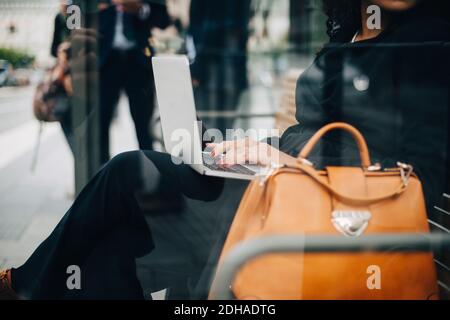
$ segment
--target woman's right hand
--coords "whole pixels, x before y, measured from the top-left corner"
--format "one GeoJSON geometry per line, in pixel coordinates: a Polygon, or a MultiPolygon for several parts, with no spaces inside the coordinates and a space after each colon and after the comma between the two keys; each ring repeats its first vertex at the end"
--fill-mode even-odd
{"type": "Polygon", "coordinates": [[[221,143],[213,143],[207,144],[207,147],[211,148],[211,156],[214,158],[220,158],[219,163],[220,165],[229,166],[240,164],[249,164],[265,166],[276,165],[291,165],[295,163],[297,159],[287,154],[282,152],[268,144],[264,142],[257,141],[249,138],[233,141],[225,141],[221,143]]]}

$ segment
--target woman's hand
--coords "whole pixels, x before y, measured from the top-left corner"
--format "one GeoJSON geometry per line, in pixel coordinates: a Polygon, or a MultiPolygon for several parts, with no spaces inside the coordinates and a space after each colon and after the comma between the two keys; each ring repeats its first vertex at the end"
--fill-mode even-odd
{"type": "Polygon", "coordinates": [[[211,150],[211,156],[219,160],[216,162],[220,165],[229,166],[240,164],[247,164],[267,166],[274,164],[279,165],[289,165],[295,163],[296,159],[282,152],[266,143],[256,141],[250,138],[232,141],[227,141],[220,143],[211,143],[206,145],[213,150],[211,150]]]}

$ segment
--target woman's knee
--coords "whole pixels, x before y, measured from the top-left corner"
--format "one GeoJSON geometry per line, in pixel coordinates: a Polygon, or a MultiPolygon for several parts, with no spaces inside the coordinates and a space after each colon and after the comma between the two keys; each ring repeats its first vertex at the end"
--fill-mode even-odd
{"type": "Polygon", "coordinates": [[[134,151],[122,153],[116,156],[107,164],[106,169],[109,175],[111,175],[116,182],[121,184],[125,188],[131,188],[135,191],[145,192],[156,191],[158,183],[160,179],[160,169],[157,164],[161,162],[160,160],[159,154],[154,152],[134,151]]]}
{"type": "Polygon", "coordinates": [[[114,157],[108,162],[107,167],[110,169],[117,170],[121,171],[131,167],[138,163],[140,158],[142,157],[142,151],[131,151],[127,152],[124,152],[119,154],[114,157]]]}
{"type": "Polygon", "coordinates": [[[143,156],[142,151],[131,151],[122,153],[114,157],[106,164],[104,169],[110,176],[115,177],[120,180],[120,183],[124,183],[128,181],[139,181],[140,177],[140,162],[143,156]]]}

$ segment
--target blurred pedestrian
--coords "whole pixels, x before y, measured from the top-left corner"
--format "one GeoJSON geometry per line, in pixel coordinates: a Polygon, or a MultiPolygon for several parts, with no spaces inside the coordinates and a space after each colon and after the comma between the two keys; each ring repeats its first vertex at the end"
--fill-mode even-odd
{"type": "Polygon", "coordinates": [[[99,2],[99,28],[100,44],[99,59],[100,67],[101,141],[101,162],[107,162],[110,156],[109,149],[109,127],[122,90],[124,90],[128,97],[130,110],[135,126],[140,149],[147,150],[152,150],[153,141],[150,134],[149,125],[154,110],[154,85],[150,58],[155,50],[148,44],[152,29],[156,27],[163,29],[170,25],[170,20],[165,5],[148,0],[104,0],[99,2]]]}
{"type": "Polygon", "coordinates": [[[51,48],[51,55],[56,58],[58,54],[58,47],[65,41],[67,41],[70,35],[70,31],[67,27],[67,7],[72,4],[72,0],[60,0],[60,9],[54,20],[54,31],[52,43],[51,48]]]}
{"type": "MultiPolygon", "coordinates": [[[[247,68],[247,45],[249,33],[250,8],[251,0],[232,0],[222,1],[192,0],[190,10],[190,23],[188,40],[192,45],[188,45],[189,55],[193,61],[192,71],[197,109],[201,111],[233,111],[237,108],[241,93],[248,87],[247,68]]],[[[233,120],[222,118],[212,120],[205,120],[206,127],[219,129],[224,133],[227,128],[232,128],[233,120]]]]}
{"type": "Polygon", "coordinates": [[[74,142],[72,125],[71,120],[71,105],[70,98],[73,94],[72,81],[69,64],[71,47],[70,42],[64,42],[59,45],[57,52],[57,59],[55,65],[49,69],[44,78],[37,86],[33,101],[33,107],[34,113],[37,119],[42,122],[60,122],[63,132],[73,153],[74,151],[74,142]]]}

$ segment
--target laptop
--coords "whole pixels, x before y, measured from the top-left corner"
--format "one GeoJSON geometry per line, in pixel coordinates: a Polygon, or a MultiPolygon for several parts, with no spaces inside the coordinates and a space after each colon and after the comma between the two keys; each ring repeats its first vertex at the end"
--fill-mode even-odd
{"type": "Polygon", "coordinates": [[[165,147],[168,153],[172,155],[174,161],[179,161],[189,165],[200,174],[204,175],[235,179],[252,180],[262,175],[266,175],[268,169],[262,166],[250,165],[235,165],[228,168],[217,164],[218,158],[212,158],[208,150],[202,150],[202,128],[196,115],[196,110],[188,57],[181,55],[152,57],[152,62],[158,103],[165,147]]]}

